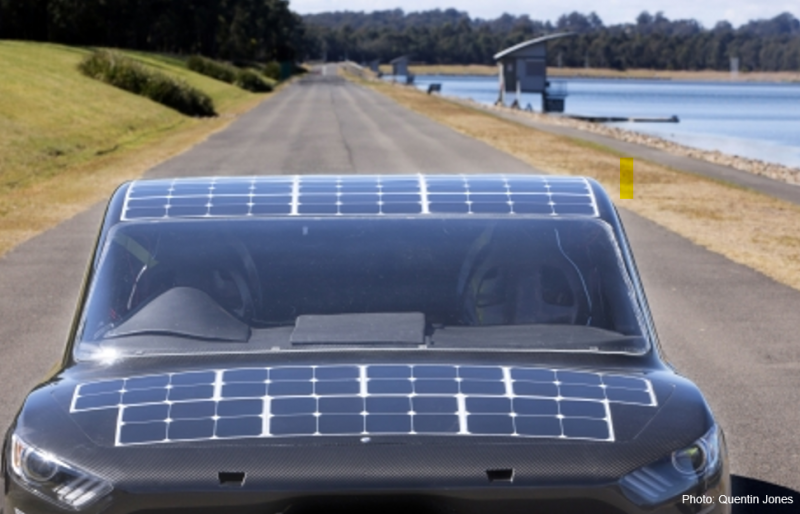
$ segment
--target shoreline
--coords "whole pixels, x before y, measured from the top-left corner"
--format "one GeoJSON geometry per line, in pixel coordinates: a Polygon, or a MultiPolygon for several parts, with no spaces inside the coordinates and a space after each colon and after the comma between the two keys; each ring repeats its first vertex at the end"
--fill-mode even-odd
{"type": "MultiPolygon", "coordinates": [[[[547,67],[547,75],[556,78],[642,80],[707,81],[712,81],[736,83],[770,82],[775,83],[800,84],[800,72],[789,71],[775,72],[740,72],[734,75],[727,71],[707,70],[668,70],[632,69],[623,71],[603,68],[561,68],[547,67]]],[[[409,70],[413,75],[478,76],[497,76],[497,67],[493,65],[410,65],[409,70]]],[[[391,67],[383,64],[380,69],[385,74],[391,74],[391,67]]]]}
{"type": "MultiPolygon", "coordinates": [[[[708,175],[698,169],[706,165],[704,160],[688,160],[683,164],[672,164],[666,154],[663,159],[640,158],[636,167],[635,194],[633,199],[615,200],[620,191],[620,158],[627,155],[613,147],[565,133],[579,131],[569,127],[561,127],[564,131],[549,131],[545,125],[515,110],[498,111],[481,104],[439,95],[428,95],[416,88],[375,80],[361,68],[343,67],[341,73],[351,79],[380,92],[401,105],[470,137],[513,155],[542,173],[589,176],[598,181],[615,199],[614,203],[730,260],[747,266],[792,288],[800,290],[800,241],[796,227],[800,226],[800,202],[782,198],[737,182],[708,175]]],[[[786,188],[785,182],[770,182],[777,188],[786,188]]],[[[639,141],[626,144],[648,148],[639,141]]],[[[791,197],[800,196],[792,194],[798,189],[789,187],[791,197]]]]}
{"type": "MultiPolygon", "coordinates": [[[[611,137],[618,140],[658,149],[680,156],[693,158],[715,164],[727,166],[740,171],[762,176],[794,186],[800,186],[800,169],[776,163],[709,150],[695,148],[652,135],[602,124],[576,120],[571,118],[484,104],[473,99],[444,94],[438,94],[440,98],[473,108],[490,111],[498,111],[527,118],[542,123],[559,126],[564,126],[611,137]]],[[[359,66],[359,76],[367,80],[383,81],[374,76],[373,72],[359,66]]],[[[458,68],[476,68],[477,64],[458,68]]],[[[414,85],[406,86],[420,92],[414,85]]],[[[800,81],[800,73],[792,73],[796,75],[800,81]]],[[[414,70],[415,66],[410,66],[410,71],[414,70]]]]}
{"type": "Polygon", "coordinates": [[[513,114],[547,124],[565,126],[588,132],[604,135],[618,140],[664,150],[675,155],[693,158],[716,164],[728,166],[741,171],[763,176],[795,186],[800,186],[800,169],[756,159],[729,154],[718,151],[705,150],[681,144],[656,136],[602,124],[576,120],[570,118],[520,110],[497,106],[489,106],[471,99],[467,99],[446,95],[442,96],[448,100],[465,103],[473,107],[513,114]]]}

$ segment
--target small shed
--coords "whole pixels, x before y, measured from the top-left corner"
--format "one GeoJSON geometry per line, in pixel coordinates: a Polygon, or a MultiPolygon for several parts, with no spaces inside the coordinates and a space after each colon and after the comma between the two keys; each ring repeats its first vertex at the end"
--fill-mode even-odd
{"type": "Polygon", "coordinates": [[[392,60],[388,63],[392,65],[392,75],[396,76],[401,75],[408,76],[408,68],[409,58],[407,55],[403,55],[392,60]]]}
{"type": "MultiPolygon", "coordinates": [[[[574,36],[575,33],[567,32],[548,35],[526,41],[505,49],[494,55],[494,59],[498,61],[501,95],[502,99],[502,92],[514,92],[541,93],[543,98],[543,111],[560,109],[546,109],[547,103],[548,84],[546,72],[547,52],[546,42],[562,38],[574,36]]],[[[561,109],[563,112],[563,97],[561,97],[561,109]]],[[[558,107],[551,102],[551,107],[558,107]]]]}

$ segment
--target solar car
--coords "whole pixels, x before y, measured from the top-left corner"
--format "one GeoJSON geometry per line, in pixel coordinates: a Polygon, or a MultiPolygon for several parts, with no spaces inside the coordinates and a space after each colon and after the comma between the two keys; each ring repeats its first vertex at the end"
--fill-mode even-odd
{"type": "Polygon", "coordinates": [[[665,363],[623,226],[607,194],[593,179],[550,176],[456,175],[324,176],[267,176],[134,181],[119,187],[108,204],[60,368],[29,394],[5,439],[3,472],[7,513],[235,513],[239,514],[361,512],[474,513],[726,513],[730,508],[717,500],[731,491],[724,437],[699,389],[665,363]]]}

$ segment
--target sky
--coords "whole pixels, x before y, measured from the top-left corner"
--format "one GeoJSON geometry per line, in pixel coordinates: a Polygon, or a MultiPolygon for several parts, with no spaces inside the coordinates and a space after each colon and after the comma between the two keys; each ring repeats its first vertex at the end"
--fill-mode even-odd
{"type": "Polygon", "coordinates": [[[555,21],[560,15],[575,11],[587,14],[593,11],[597,13],[606,25],[628,22],[633,22],[638,14],[645,10],[653,14],[661,10],[668,19],[694,18],[708,28],[713,27],[719,20],[727,20],[736,27],[752,19],[771,18],[783,12],[789,12],[800,19],[800,0],[629,0],[560,0],[556,2],[549,0],[338,0],[290,0],[291,9],[301,14],[340,10],[369,11],[400,8],[407,12],[439,8],[443,9],[452,7],[467,12],[473,17],[488,19],[496,18],[505,12],[516,15],[527,14],[533,19],[555,21]]]}

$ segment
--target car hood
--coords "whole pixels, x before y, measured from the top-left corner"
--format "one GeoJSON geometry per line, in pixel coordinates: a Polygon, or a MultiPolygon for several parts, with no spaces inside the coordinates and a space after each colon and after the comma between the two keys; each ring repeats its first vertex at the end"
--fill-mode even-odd
{"type": "Polygon", "coordinates": [[[365,481],[384,486],[466,486],[486,483],[487,470],[512,470],[515,484],[607,483],[694,442],[714,423],[705,401],[695,385],[670,371],[528,362],[507,358],[440,357],[434,362],[430,358],[362,356],[357,359],[339,356],[333,363],[312,354],[262,361],[253,356],[210,362],[202,359],[191,365],[133,359],[107,366],[78,364],[31,393],[16,421],[16,433],[34,445],[131,490],[161,486],[192,488],[219,487],[219,472],[245,472],[248,487],[297,488],[311,481],[321,488],[363,487],[365,481]]]}

